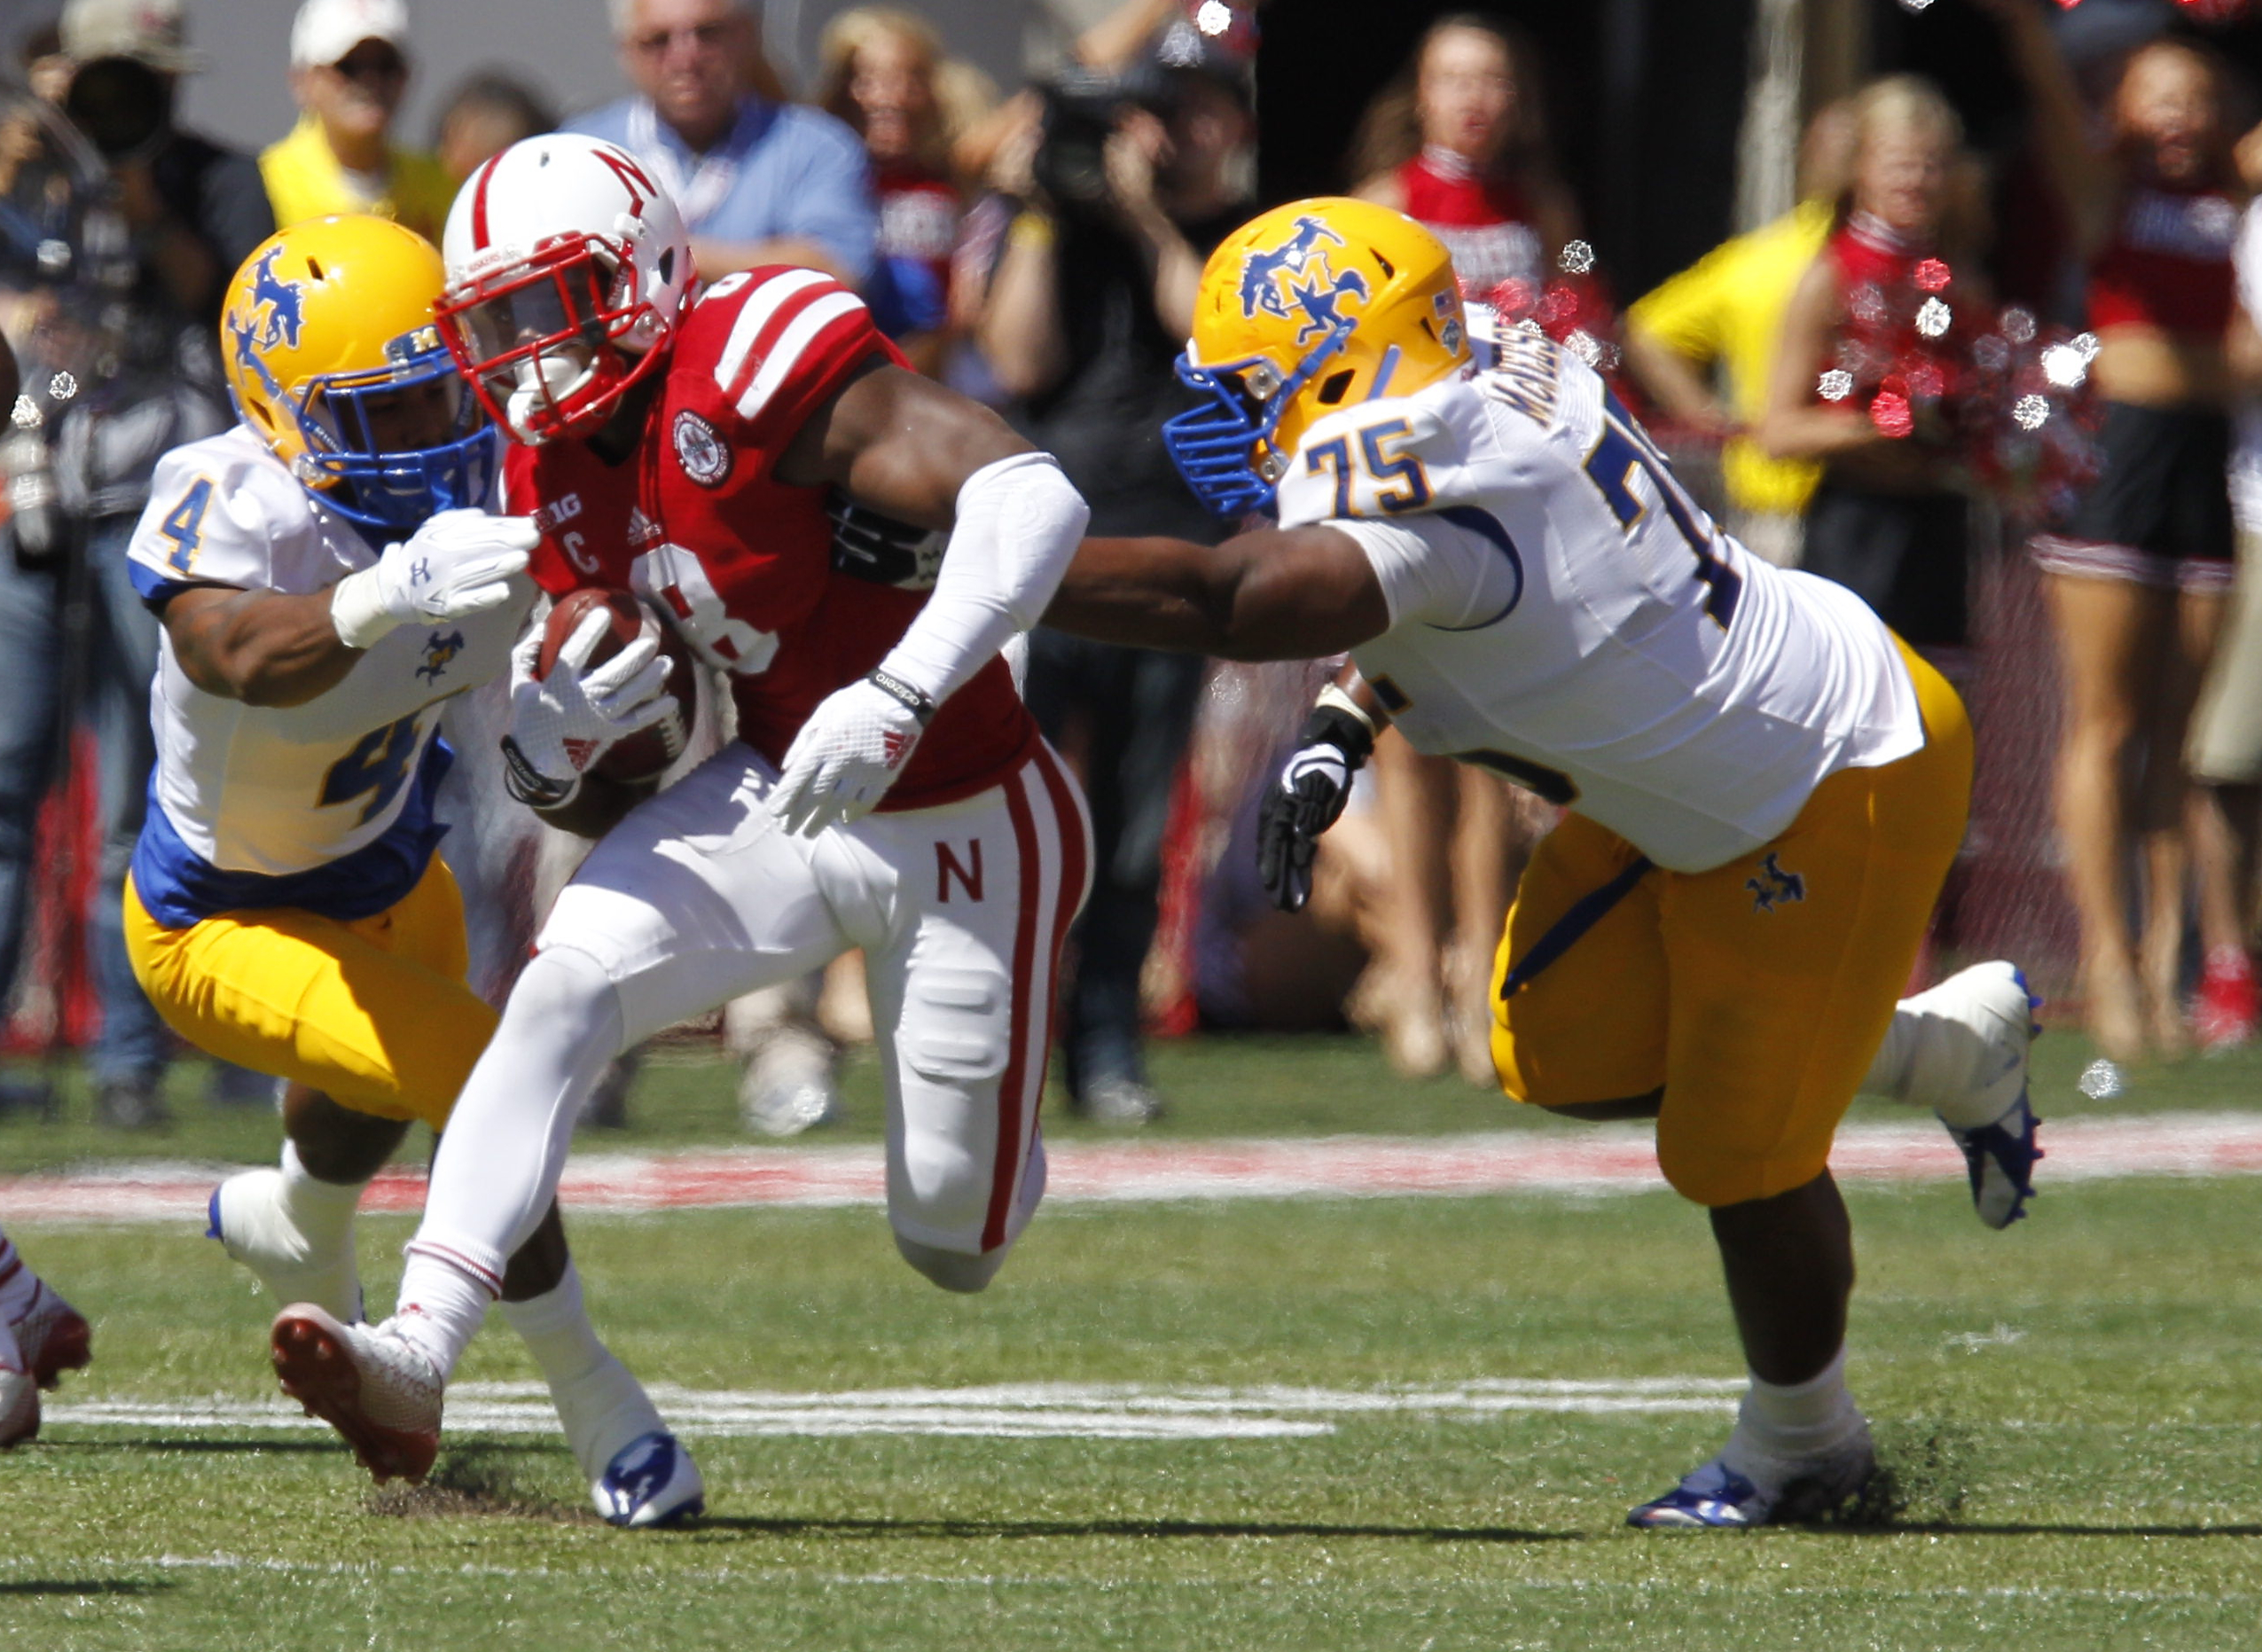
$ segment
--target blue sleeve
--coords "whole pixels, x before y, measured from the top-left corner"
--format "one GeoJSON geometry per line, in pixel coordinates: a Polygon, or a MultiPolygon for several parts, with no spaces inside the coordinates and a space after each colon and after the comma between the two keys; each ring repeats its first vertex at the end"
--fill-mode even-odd
{"type": "Polygon", "coordinates": [[[594,137],[625,147],[629,113],[632,100],[622,99],[574,115],[565,121],[560,130],[594,137]]]}
{"type": "Polygon", "coordinates": [[[130,581],[143,604],[153,613],[161,616],[164,608],[175,596],[184,591],[209,584],[209,582],[170,580],[141,562],[129,559],[127,566],[130,581]]]}
{"type": "Polygon", "coordinates": [[[948,321],[947,294],[925,260],[900,256],[879,258],[863,294],[879,328],[891,339],[899,340],[910,333],[939,331],[948,321]]]}
{"type": "Polygon", "coordinates": [[[870,280],[874,264],[878,217],[868,160],[859,139],[842,122],[816,111],[795,108],[787,111],[794,151],[794,180],[779,219],[778,235],[809,239],[825,248],[845,268],[853,284],[860,287],[870,280]]]}

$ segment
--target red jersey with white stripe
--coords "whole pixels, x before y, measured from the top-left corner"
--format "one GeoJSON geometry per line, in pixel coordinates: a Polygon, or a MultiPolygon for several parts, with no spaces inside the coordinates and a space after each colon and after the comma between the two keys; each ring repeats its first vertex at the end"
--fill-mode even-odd
{"type": "MultiPolygon", "coordinates": [[[[533,516],[542,535],[530,571],[553,596],[581,586],[628,587],[657,599],[703,659],[730,675],[741,740],[776,764],[818,703],[879,665],[927,599],[926,592],[858,578],[834,568],[825,489],[780,482],[773,467],[802,426],[873,354],[902,363],[856,296],[814,270],[769,266],[718,280],[682,316],[638,446],[619,466],[607,465],[582,440],[511,449],[505,470],[505,509],[533,516]]],[[[881,810],[918,809],[959,800],[999,783],[1035,751],[1037,732],[1001,660],[993,660],[941,707],[881,810]]]]}
{"type": "Polygon", "coordinates": [[[1405,212],[1437,236],[1451,252],[1457,275],[1467,291],[1489,292],[1505,280],[1529,283],[1535,296],[1545,276],[1543,246],[1531,223],[1531,210],[1522,191],[1510,180],[1475,170],[1447,151],[1429,150],[1404,164],[1397,172],[1405,212]]]}
{"type": "Polygon", "coordinates": [[[2172,333],[2218,339],[2228,324],[2235,300],[2232,257],[2240,220],[2240,205],[2220,190],[2139,187],[2128,192],[2113,239],[2100,254],[2089,275],[2089,325],[2099,330],[2126,325],[2149,325],[2172,333]]]}

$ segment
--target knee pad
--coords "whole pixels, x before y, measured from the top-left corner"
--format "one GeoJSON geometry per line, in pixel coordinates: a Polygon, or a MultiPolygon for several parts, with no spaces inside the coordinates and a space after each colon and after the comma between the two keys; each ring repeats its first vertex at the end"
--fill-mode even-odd
{"type": "Polygon", "coordinates": [[[898,1233],[894,1239],[899,1253],[914,1268],[943,1289],[959,1294],[975,1294],[984,1290],[1001,1268],[1011,1247],[1005,1246],[981,1255],[945,1250],[907,1239],[898,1233]]]}
{"type": "Polygon", "coordinates": [[[609,1060],[619,1053],[624,1023],[618,993],[605,968],[592,957],[568,944],[547,946],[529,961],[513,987],[505,1009],[505,1019],[520,1027],[536,1022],[547,1033],[562,1033],[568,1041],[585,1049],[591,1041],[604,1045],[602,1059],[609,1060]]]}

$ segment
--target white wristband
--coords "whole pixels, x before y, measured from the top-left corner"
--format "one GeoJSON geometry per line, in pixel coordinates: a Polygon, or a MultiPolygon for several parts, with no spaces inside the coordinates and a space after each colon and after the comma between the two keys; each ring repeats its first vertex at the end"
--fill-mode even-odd
{"type": "Polygon", "coordinates": [[[401,622],[384,607],[378,568],[374,566],[348,575],[333,585],[331,609],[333,625],[341,641],[350,647],[362,650],[370,647],[401,622]]]}

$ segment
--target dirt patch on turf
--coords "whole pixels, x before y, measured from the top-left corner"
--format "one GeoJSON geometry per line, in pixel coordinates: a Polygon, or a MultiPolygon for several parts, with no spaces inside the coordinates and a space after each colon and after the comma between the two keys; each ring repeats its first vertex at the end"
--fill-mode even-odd
{"type": "Polygon", "coordinates": [[[508,1453],[491,1446],[475,1445],[450,1448],[423,1483],[417,1484],[391,1484],[372,1491],[364,1506],[373,1515],[403,1519],[426,1519],[501,1516],[574,1525],[602,1524],[592,1509],[565,1505],[521,1487],[508,1453]]]}
{"type": "Polygon", "coordinates": [[[1863,1491],[1837,1514],[1834,1523],[1856,1529],[1935,1528],[1953,1525],[1965,1505],[1975,1445],[1971,1430],[1953,1418],[1909,1422],[1880,1429],[1877,1443],[1879,1468],[1863,1491]]]}

